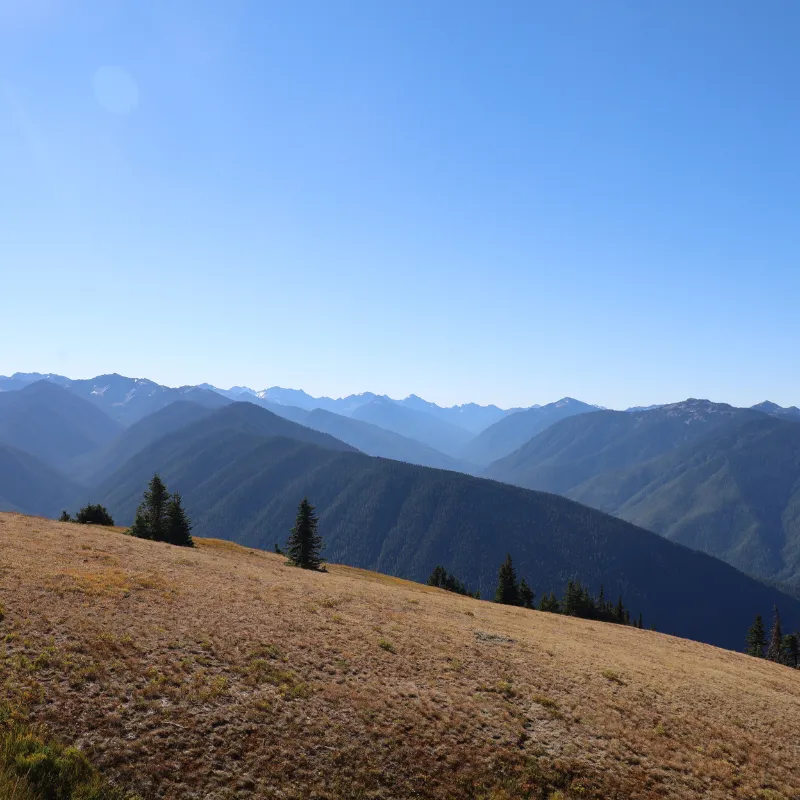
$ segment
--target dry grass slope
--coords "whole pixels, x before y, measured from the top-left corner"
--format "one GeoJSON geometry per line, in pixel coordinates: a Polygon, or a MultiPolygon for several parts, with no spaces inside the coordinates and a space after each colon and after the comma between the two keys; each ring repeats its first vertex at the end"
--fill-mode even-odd
{"type": "Polygon", "coordinates": [[[310,574],[285,566],[281,557],[214,540],[199,540],[195,551],[135,540],[116,532],[0,513],[0,585],[5,616],[0,623],[0,698],[87,754],[108,778],[146,798],[492,798],[605,798],[752,798],[790,800],[800,797],[800,673],[712,647],[659,634],[493,605],[396,579],[335,565],[327,574],[310,574]]]}

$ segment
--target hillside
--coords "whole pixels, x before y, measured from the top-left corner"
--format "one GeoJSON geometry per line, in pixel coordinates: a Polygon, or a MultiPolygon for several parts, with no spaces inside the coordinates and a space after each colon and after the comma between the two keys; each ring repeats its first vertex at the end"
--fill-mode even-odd
{"type": "Polygon", "coordinates": [[[800,424],[765,416],[734,428],[631,468],[602,474],[572,490],[569,495],[580,501],[613,513],[674,540],[716,556],[752,574],[800,587],[800,424]]]}
{"type": "Polygon", "coordinates": [[[52,466],[65,467],[73,459],[99,447],[108,442],[122,430],[122,426],[91,404],[54,383],[40,381],[31,384],[20,390],[0,393],[0,443],[27,452],[52,466]]]}
{"type": "Polygon", "coordinates": [[[58,471],[31,455],[7,446],[0,445],[0,510],[28,513],[40,513],[56,517],[74,498],[80,490],[79,485],[58,471]]]}
{"type": "Polygon", "coordinates": [[[355,409],[350,416],[355,419],[370,423],[427,445],[451,457],[458,458],[465,447],[472,438],[472,434],[466,430],[436,417],[426,412],[400,405],[386,397],[378,397],[355,409]]]}
{"type": "Polygon", "coordinates": [[[511,413],[503,417],[480,433],[464,450],[462,454],[465,459],[473,463],[485,466],[515,451],[539,433],[560,420],[576,415],[596,411],[595,407],[571,398],[564,398],[556,402],[511,413]]]}
{"type": "Polygon", "coordinates": [[[420,442],[379,426],[321,408],[309,410],[295,406],[283,405],[251,395],[240,395],[241,399],[266,409],[277,415],[314,430],[326,433],[368,455],[392,459],[425,466],[469,472],[477,471],[476,467],[449,456],[420,442]]]}
{"type": "Polygon", "coordinates": [[[456,470],[468,470],[470,466],[420,442],[370,423],[332,413],[323,409],[316,409],[308,413],[302,423],[310,428],[325,432],[351,445],[365,454],[436,468],[456,470]]]}
{"type": "Polygon", "coordinates": [[[424,581],[437,563],[444,564],[485,597],[493,591],[499,564],[508,551],[537,592],[561,591],[569,578],[579,578],[597,590],[602,582],[608,597],[624,595],[626,604],[659,629],[735,648],[758,609],[766,614],[776,602],[790,624],[800,623],[800,603],[710,557],[689,550],[615,518],[557,496],[530,491],[453,472],[437,470],[321,447],[294,439],[260,436],[224,425],[223,415],[242,407],[254,418],[269,413],[248,404],[236,404],[148,446],[105,482],[81,497],[81,502],[102,502],[119,522],[129,524],[148,480],[157,469],[170,487],[182,493],[199,535],[222,537],[267,549],[285,541],[299,500],[306,495],[318,506],[331,560],[424,581]]]}
{"type": "Polygon", "coordinates": [[[735,426],[752,419],[764,419],[761,412],[700,400],[690,399],[683,402],[640,412],[598,411],[569,418],[556,423],[510,455],[491,464],[484,472],[487,476],[520,486],[565,494],[585,481],[604,472],[632,466],[709,435],[722,426],[735,426]]]}
{"type": "Polygon", "coordinates": [[[102,447],[74,460],[71,473],[87,484],[92,484],[104,479],[118,469],[128,460],[147,446],[171,432],[178,430],[211,414],[211,409],[197,403],[180,399],[134,423],[129,427],[124,429],[113,439],[102,447]]]}
{"type": "Polygon", "coordinates": [[[80,747],[109,778],[149,800],[166,797],[468,800],[672,800],[702,797],[712,800],[792,800],[800,790],[800,681],[788,668],[657,633],[500,606],[337,565],[320,575],[286,567],[281,556],[202,539],[193,551],[129,538],[116,532],[0,514],[5,616],[0,651],[5,669],[2,699],[19,713],[48,726],[53,735],[80,747]]]}

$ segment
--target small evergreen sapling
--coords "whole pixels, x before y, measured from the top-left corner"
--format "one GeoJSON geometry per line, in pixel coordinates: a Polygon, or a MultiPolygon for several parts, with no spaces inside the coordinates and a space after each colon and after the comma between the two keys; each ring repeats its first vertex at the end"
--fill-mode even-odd
{"type": "Polygon", "coordinates": [[[315,508],[306,497],[299,503],[295,524],[291,530],[291,534],[286,546],[286,552],[290,564],[306,569],[319,570],[322,564],[321,554],[323,545],[321,537],[318,532],[318,519],[314,512],[315,508]]]}
{"type": "Polygon", "coordinates": [[[72,520],[71,515],[65,510],[63,510],[58,520],[58,521],[63,522],[71,522],[72,520]]]}

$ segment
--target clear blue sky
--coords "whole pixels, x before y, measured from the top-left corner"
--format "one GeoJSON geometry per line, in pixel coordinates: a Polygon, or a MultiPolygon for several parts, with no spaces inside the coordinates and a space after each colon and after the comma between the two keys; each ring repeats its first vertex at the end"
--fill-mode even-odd
{"type": "Polygon", "coordinates": [[[367,389],[400,397],[412,392],[441,403],[472,401],[524,406],[569,395],[614,408],[700,396],[745,405],[767,399],[800,404],[800,4],[794,0],[503,1],[431,0],[208,1],[0,0],[0,373],[38,370],[83,377],[113,371],[168,383],[283,385],[336,396],[367,389]]]}

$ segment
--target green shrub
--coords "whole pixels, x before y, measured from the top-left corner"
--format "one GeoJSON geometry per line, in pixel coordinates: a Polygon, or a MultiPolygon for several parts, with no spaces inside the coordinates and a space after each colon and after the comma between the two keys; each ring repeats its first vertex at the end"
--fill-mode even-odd
{"type": "Polygon", "coordinates": [[[40,733],[6,718],[0,731],[0,795],[15,800],[127,800],[134,800],[134,796],[125,794],[108,786],[81,751],[73,747],[66,747],[47,740],[40,733]]]}

